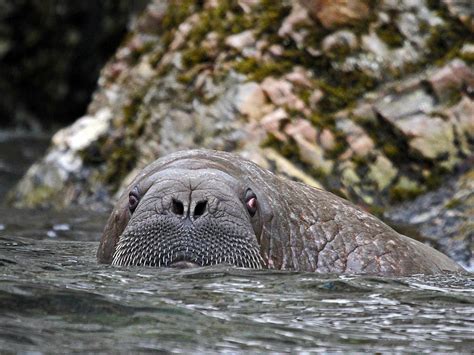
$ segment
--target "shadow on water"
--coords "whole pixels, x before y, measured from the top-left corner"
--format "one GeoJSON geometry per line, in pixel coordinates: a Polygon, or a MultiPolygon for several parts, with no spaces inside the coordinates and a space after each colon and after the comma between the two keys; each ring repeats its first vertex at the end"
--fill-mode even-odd
{"type": "MultiPolygon", "coordinates": [[[[474,348],[474,274],[460,274],[399,278],[323,275],[309,273],[245,270],[223,266],[186,270],[143,268],[121,268],[96,264],[95,255],[106,214],[77,209],[55,212],[44,210],[18,210],[0,207],[0,348],[4,351],[57,353],[74,352],[208,352],[212,351],[239,352],[300,352],[307,351],[330,352],[421,352],[426,351],[468,353],[474,348]]],[[[0,163],[6,153],[0,149],[0,163]]]]}

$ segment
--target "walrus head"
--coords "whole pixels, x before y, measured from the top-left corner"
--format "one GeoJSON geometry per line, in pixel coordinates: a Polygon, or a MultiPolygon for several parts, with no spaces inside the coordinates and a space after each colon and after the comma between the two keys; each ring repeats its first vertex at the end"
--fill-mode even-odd
{"type": "Polygon", "coordinates": [[[159,159],[142,170],[119,199],[106,225],[97,254],[99,262],[127,266],[189,267],[228,264],[241,267],[313,271],[324,273],[359,273],[385,275],[407,275],[417,273],[434,273],[448,271],[463,271],[460,267],[446,256],[427,246],[400,234],[373,216],[329,192],[281,178],[251,162],[233,154],[207,150],[193,150],[175,153],[159,159]]]}
{"type": "Polygon", "coordinates": [[[219,163],[195,158],[193,159],[179,159],[149,170],[137,177],[124,194],[113,213],[104,233],[116,234],[103,239],[98,255],[99,261],[110,262],[114,265],[130,266],[185,267],[225,264],[249,268],[262,268],[264,262],[261,256],[259,240],[261,236],[264,217],[264,196],[258,196],[257,190],[250,179],[237,178],[219,163]]]}

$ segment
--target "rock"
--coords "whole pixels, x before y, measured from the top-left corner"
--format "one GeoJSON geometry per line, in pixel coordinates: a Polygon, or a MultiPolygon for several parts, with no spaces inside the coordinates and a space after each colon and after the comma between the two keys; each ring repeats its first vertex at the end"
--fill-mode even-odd
{"type": "Polygon", "coordinates": [[[464,95],[461,100],[454,106],[445,111],[450,123],[452,123],[454,127],[455,135],[459,145],[459,148],[464,155],[468,156],[474,153],[474,148],[470,142],[474,141],[474,101],[464,95]]]}
{"type": "Polygon", "coordinates": [[[336,127],[340,130],[345,133],[347,141],[351,149],[354,154],[361,157],[365,156],[374,149],[375,146],[373,140],[367,135],[363,129],[352,121],[348,119],[343,118],[336,121],[336,127]]]}
{"type": "Polygon", "coordinates": [[[368,177],[377,184],[378,190],[383,190],[389,186],[397,175],[397,169],[393,165],[390,160],[388,160],[385,156],[381,155],[377,155],[375,162],[369,166],[369,172],[368,177]]]}
{"type": "Polygon", "coordinates": [[[242,84],[237,87],[234,103],[236,110],[250,119],[255,119],[260,118],[263,112],[265,106],[267,102],[264,92],[258,84],[254,82],[247,82],[249,83],[242,84]]]}
{"type": "Polygon", "coordinates": [[[370,10],[366,3],[361,0],[301,0],[300,2],[306,7],[313,18],[318,19],[326,29],[330,29],[353,24],[365,19],[369,16],[370,10]]]}
{"type": "Polygon", "coordinates": [[[267,148],[263,150],[263,155],[266,161],[269,161],[276,165],[276,169],[280,174],[289,178],[295,180],[301,181],[313,187],[322,188],[322,184],[310,176],[303,172],[293,164],[278,153],[273,149],[267,148]]]}
{"type": "Polygon", "coordinates": [[[312,74],[308,71],[307,71],[301,67],[295,67],[293,71],[285,75],[284,78],[285,79],[291,83],[298,86],[306,88],[312,88],[312,83],[310,79],[311,75],[312,74]]]}
{"type": "Polygon", "coordinates": [[[261,86],[263,90],[268,96],[272,102],[274,104],[278,106],[287,106],[292,109],[300,111],[304,111],[306,107],[303,101],[296,96],[293,92],[293,85],[289,81],[278,79],[272,77],[268,77],[262,82],[261,86]]]}
{"type": "Polygon", "coordinates": [[[174,36],[174,38],[169,47],[170,51],[175,51],[180,48],[184,45],[188,36],[196,24],[199,18],[195,13],[194,15],[190,16],[186,21],[180,24],[174,36]]]}
{"type": "Polygon", "coordinates": [[[283,54],[284,50],[284,48],[280,45],[272,44],[268,49],[269,52],[273,55],[277,57],[279,57],[283,54]]]}
{"type": "Polygon", "coordinates": [[[396,123],[397,119],[416,114],[423,113],[428,114],[432,112],[435,103],[434,98],[427,93],[421,87],[416,90],[411,92],[407,92],[400,95],[389,95],[385,96],[375,104],[374,109],[375,107],[376,112],[392,124],[396,123]]]}
{"type": "Polygon", "coordinates": [[[52,143],[60,149],[68,149],[75,153],[84,149],[96,141],[108,131],[112,118],[112,114],[108,108],[104,108],[97,112],[95,116],[85,116],[79,119],[72,125],[57,132],[52,138],[52,143]]]}
{"type": "Polygon", "coordinates": [[[445,100],[450,98],[454,94],[464,88],[469,92],[474,92],[474,71],[461,60],[455,59],[450,62],[436,71],[435,73],[426,79],[435,93],[439,100],[445,100]]]}
{"type": "MultiPolygon", "coordinates": [[[[66,177],[55,194],[49,185],[42,190],[41,177],[29,174],[22,182],[31,187],[36,203],[49,190],[48,201],[87,203],[113,197],[136,170],[157,157],[179,149],[199,147],[234,151],[254,157],[278,173],[288,169],[301,171],[304,180],[309,176],[303,167],[307,167],[313,175],[321,174],[327,187],[345,193],[356,201],[385,205],[391,202],[389,193],[403,175],[426,189],[427,181],[437,181],[440,166],[453,171],[455,162],[473,151],[471,132],[472,103],[465,85],[454,85],[449,100],[441,101],[425,80],[441,69],[436,67],[448,54],[439,48],[460,48],[470,39],[455,26],[447,13],[434,12],[422,1],[376,1],[363,29],[354,16],[365,17],[365,13],[350,14],[362,1],[307,1],[305,7],[296,0],[264,4],[255,0],[235,2],[242,11],[235,12],[235,7],[219,6],[220,2],[206,1],[203,7],[184,1],[178,8],[160,0],[153,0],[134,25],[116,54],[104,68],[87,115],[95,118],[104,107],[110,112],[110,124],[94,128],[82,128],[79,135],[68,129],[57,135],[46,158],[40,162],[38,171],[55,171],[54,175],[66,177]],[[270,142],[276,155],[270,161],[260,149],[270,142]],[[433,141],[428,134],[433,134],[446,145],[444,149],[428,147],[433,141]],[[434,119],[433,127],[423,132],[420,117],[434,119]],[[454,147],[446,142],[452,137],[440,132],[448,126],[453,134],[454,147]],[[313,21],[307,9],[307,4],[319,7],[313,21]],[[433,169],[426,170],[427,159],[435,163],[433,169]],[[423,70],[428,58],[434,69],[423,70]],[[423,23],[433,27],[433,31],[423,30],[423,23]],[[394,179],[390,163],[398,172],[394,179]],[[450,36],[440,36],[443,30],[450,36]],[[347,181],[357,181],[352,186],[347,181]]],[[[447,89],[440,86],[440,96],[447,89]]],[[[28,195],[25,189],[19,199],[28,195]]]]}
{"type": "Polygon", "coordinates": [[[384,213],[385,218],[400,232],[418,236],[417,238],[437,248],[462,264],[468,271],[474,271],[474,219],[474,172],[472,164],[467,171],[445,181],[443,186],[416,199],[391,208],[384,213]]]}
{"type": "Polygon", "coordinates": [[[333,150],[335,148],[336,142],[334,134],[328,129],[323,129],[319,137],[319,142],[321,146],[324,150],[329,151],[333,150]]]}
{"type": "Polygon", "coordinates": [[[225,44],[239,51],[241,51],[246,47],[254,46],[255,44],[255,38],[254,34],[252,30],[247,30],[247,31],[227,37],[225,41],[225,44]]]}
{"type": "Polygon", "coordinates": [[[358,48],[358,42],[357,38],[353,32],[346,30],[340,30],[329,35],[324,38],[322,42],[322,50],[326,53],[337,55],[342,54],[342,55],[347,54],[353,51],[358,48]]]}
{"type": "Polygon", "coordinates": [[[460,55],[464,58],[468,59],[466,60],[474,61],[474,44],[470,44],[466,43],[468,44],[464,44],[460,51],[460,55]]]}
{"type": "Polygon", "coordinates": [[[446,5],[450,14],[458,18],[466,27],[471,33],[474,33],[474,13],[471,1],[447,0],[442,0],[441,2],[446,5]]]}
{"type": "Polygon", "coordinates": [[[278,35],[281,37],[290,37],[296,42],[298,46],[302,47],[304,44],[304,40],[308,32],[304,31],[297,31],[294,27],[300,27],[303,25],[309,26],[314,25],[305,7],[301,6],[298,2],[294,2],[292,8],[291,12],[283,21],[278,31],[278,35]]]}
{"type": "Polygon", "coordinates": [[[317,110],[318,106],[318,104],[324,96],[324,92],[323,91],[319,89],[316,89],[311,92],[311,93],[308,100],[309,101],[309,105],[312,110],[317,110]]]}
{"type": "Polygon", "coordinates": [[[363,35],[361,38],[361,42],[362,48],[371,53],[379,60],[384,61],[388,59],[390,55],[390,51],[388,45],[379,38],[375,32],[371,32],[367,35],[363,35]]]}
{"type": "Polygon", "coordinates": [[[261,1],[259,0],[237,0],[238,5],[240,6],[245,13],[249,13],[253,10],[251,9],[261,1]]]}
{"type": "Polygon", "coordinates": [[[297,136],[301,137],[308,142],[312,144],[316,144],[316,140],[318,132],[316,128],[308,121],[300,118],[294,122],[290,123],[285,126],[284,131],[287,135],[293,138],[297,136]]]}
{"type": "Polygon", "coordinates": [[[282,122],[288,119],[288,115],[284,109],[279,108],[274,111],[269,113],[261,118],[260,124],[266,132],[270,133],[278,139],[283,142],[288,141],[286,137],[281,131],[282,122]]]}

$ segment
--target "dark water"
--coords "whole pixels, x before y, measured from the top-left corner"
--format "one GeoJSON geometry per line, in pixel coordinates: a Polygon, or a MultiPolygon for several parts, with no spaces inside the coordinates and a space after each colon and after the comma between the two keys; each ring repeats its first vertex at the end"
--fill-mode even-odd
{"type": "Polygon", "coordinates": [[[324,276],[308,273],[299,273],[243,270],[224,266],[190,270],[139,268],[121,268],[97,265],[95,260],[96,242],[106,216],[84,211],[64,211],[60,213],[2,210],[0,217],[0,349],[12,351],[40,351],[44,353],[134,351],[161,350],[175,352],[208,351],[233,352],[375,351],[388,352],[472,352],[474,348],[474,275],[418,276],[403,278],[324,276]]]}
{"type": "Polygon", "coordinates": [[[0,130],[0,204],[9,189],[19,180],[28,168],[35,160],[41,156],[46,149],[49,143],[50,134],[30,133],[12,130],[0,130]]]}
{"type": "MultiPolygon", "coordinates": [[[[95,253],[106,215],[80,210],[69,210],[58,212],[0,208],[0,351],[45,353],[88,352],[227,352],[365,352],[412,352],[471,353],[474,348],[474,274],[396,278],[323,276],[317,274],[243,270],[224,266],[191,270],[139,268],[119,268],[96,264],[95,253]]],[[[0,131],[0,195],[17,180],[31,161],[44,150],[46,140],[2,135],[0,131]]]]}

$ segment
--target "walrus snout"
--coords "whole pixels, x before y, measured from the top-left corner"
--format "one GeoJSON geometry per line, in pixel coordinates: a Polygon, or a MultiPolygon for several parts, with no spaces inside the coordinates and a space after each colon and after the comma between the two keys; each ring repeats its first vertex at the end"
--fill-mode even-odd
{"type": "Polygon", "coordinates": [[[128,208],[130,215],[128,223],[119,237],[112,258],[112,264],[125,266],[129,265],[185,268],[221,264],[226,264],[250,268],[262,268],[264,263],[261,256],[257,236],[260,231],[257,197],[248,186],[222,171],[207,168],[203,169],[176,167],[169,168],[137,183],[129,190],[128,208]]]}

